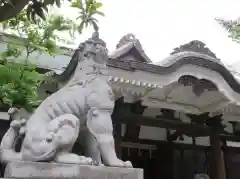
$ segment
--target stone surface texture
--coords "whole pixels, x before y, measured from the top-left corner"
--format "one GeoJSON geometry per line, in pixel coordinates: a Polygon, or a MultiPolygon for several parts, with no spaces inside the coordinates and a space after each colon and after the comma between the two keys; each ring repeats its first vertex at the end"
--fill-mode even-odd
{"type": "Polygon", "coordinates": [[[73,164],[48,163],[32,162],[12,162],[7,165],[4,176],[5,178],[28,179],[36,178],[39,179],[52,179],[56,178],[59,179],[63,178],[72,179],[143,179],[143,169],[129,168],[108,167],[100,166],[79,165],[73,164]]]}

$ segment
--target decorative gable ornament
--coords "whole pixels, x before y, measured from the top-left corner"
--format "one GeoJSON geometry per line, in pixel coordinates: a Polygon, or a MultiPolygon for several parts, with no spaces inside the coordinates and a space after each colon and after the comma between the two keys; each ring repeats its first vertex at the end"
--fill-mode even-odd
{"type": "Polygon", "coordinates": [[[172,55],[180,52],[184,52],[188,51],[200,53],[214,58],[218,60],[219,60],[213,52],[207,47],[206,48],[206,44],[198,40],[193,40],[186,44],[180,46],[174,49],[174,51],[170,54],[172,55]]]}

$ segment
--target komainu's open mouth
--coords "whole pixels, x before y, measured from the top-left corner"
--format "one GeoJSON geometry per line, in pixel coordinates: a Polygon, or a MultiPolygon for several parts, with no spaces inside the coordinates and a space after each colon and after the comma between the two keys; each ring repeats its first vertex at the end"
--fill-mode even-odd
{"type": "Polygon", "coordinates": [[[75,128],[75,126],[71,120],[65,119],[66,120],[61,120],[59,126],[60,127],[64,126],[65,125],[69,126],[73,128],[75,128]]]}

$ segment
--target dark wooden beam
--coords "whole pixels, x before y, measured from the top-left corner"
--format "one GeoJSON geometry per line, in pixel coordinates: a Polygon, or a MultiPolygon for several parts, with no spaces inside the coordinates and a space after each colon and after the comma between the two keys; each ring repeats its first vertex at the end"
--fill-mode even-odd
{"type": "Polygon", "coordinates": [[[240,136],[232,135],[220,135],[221,140],[226,141],[236,142],[240,142],[240,136]]]}
{"type": "Polygon", "coordinates": [[[187,115],[191,120],[192,123],[204,125],[206,121],[209,117],[209,113],[204,113],[202,114],[197,115],[193,114],[187,114],[187,115]]]}
{"type": "MultiPolygon", "coordinates": [[[[196,149],[194,150],[202,151],[206,150],[210,148],[210,146],[197,145],[194,147],[192,144],[175,143],[173,141],[174,148],[178,150],[182,149],[185,150],[193,150],[194,148],[196,149]]],[[[122,139],[122,142],[127,142],[138,143],[142,144],[155,145],[160,147],[164,144],[168,143],[168,141],[151,140],[147,139],[143,139],[129,140],[125,138],[126,139],[122,139]]],[[[240,147],[236,147],[226,146],[225,149],[226,150],[230,153],[236,153],[236,154],[240,153],[240,147]]]]}
{"type": "MultiPolygon", "coordinates": [[[[186,123],[183,122],[179,120],[173,118],[173,116],[157,116],[156,118],[152,117],[146,117],[139,114],[133,114],[137,111],[139,111],[139,112],[144,110],[145,106],[141,106],[141,104],[139,100],[134,106],[130,103],[125,103],[122,97],[120,99],[116,101],[115,105],[115,109],[112,117],[113,119],[113,124],[118,123],[133,124],[137,126],[143,125],[163,128],[175,130],[177,130],[177,134],[174,135],[173,138],[176,138],[175,135],[185,134],[185,135],[198,137],[199,136],[210,136],[210,131],[212,130],[211,125],[212,124],[208,125],[213,121],[218,120],[220,120],[221,116],[217,116],[213,118],[209,119],[208,113],[204,113],[204,114],[198,116],[194,115],[187,115],[193,120],[194,124],[186,123]],[[135,109],[142,109],[140,110],[141,111],[135,109]],[[138,107],[138,108],[135,108],[137,105],[138,107]],[[140,105],[140,107],[144,107],[143,108],[139,108],[140,105]]],[[[221,130],[220,131],[221,135],[220,136],[221,140],[225,141],[229,141],[240,142],[240,136],[238,136],[231,134],[227,134],[227,133],[223,131],[222,126],[218,126],[217,128],[221,130]]],[[[162,112],[168,112],[166,110],[162,112]]]]}
{"type": "Polygon", "coordinates": [[[205,136],[210,135],[211,131],[211,127],[196,124],[192,124],[186,123],[179,121],[169,120],[163,117],[158,116],[158,118],[157,119],[153,117],[149,117],[133,114],[121,114],[121,116],[118,116],[118,122],[127,124],[129,123],[133,123],[136,125],[141,125],[157,127],[169,129],[176,130],[182,133],[190,136],[194,134],[196,136],[205,136]]]}
{"type": "Polygon", "coordinates": [[[139,126],[141,125],[157,127],[169,129],[176,130],[180,133],[185,134],[191,136],[194,134],[196,136],[209,136],[210,134],[211,128],[207,126],[205,126],[198,124],[193,124],[185,123],[177,119],[174,119],[171,111],[167,110],[163,110],[163,113],[168,116],[167,117],[163,116],[157,116],[157,118],[151,117],[146,117],[136,113],[144,111],[145,106],[141,106],[141,105],[140,101],[133,105],[130,103],[125,103],[122,97],[115,102],[115,108],[112,116],[113,120],[113,123],[115,123],[134,124],[135,126],[139,126]]]}
{"type": "MultiPolygon", "coordinates": [[[[160,147],[169,143],[169,141],[161,141],[145,139],[138,139],[134,140],[122,139],[122,143],[130,143],[128,142],[135,144],[133,143],[140,144],[153,145],[157,147],[162,148],[160,147]]],[[[193,150],[193,146],[192,144],[188,144],[178,143],[172,142],[172,144],[174,147],[174,149],[179,150],[181,149],[186,150],[193,150]]],[[[203,151],[210,147],[208,146],[203,146],[197,145],[196,148],[196,150],[203,151]]],[[[238,152],[240,150],[239,148],[238,152]]]]}
{"type": "MultiPolygon", "coordinates": [[[[163,116],[164,117],[171,120],[180,120],[175,118],[174,117],[174,113],[175,111],[174,110],[162,108],[161,110],[162,116],[161,116],[158,116],[161,118],[163,116]]],[[[156,117],[158,117],[157,115],[156,117]]]]}

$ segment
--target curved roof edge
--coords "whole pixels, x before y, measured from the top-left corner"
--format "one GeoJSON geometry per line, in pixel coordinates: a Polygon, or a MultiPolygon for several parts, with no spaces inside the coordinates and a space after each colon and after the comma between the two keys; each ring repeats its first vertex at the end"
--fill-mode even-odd
{"type": "MultiPolygon", "coordinates": [[[[159,65],[153,64],[143,51],[140,42],[132,34],[128,34],[121,39],[118,44],[117,48],[114,52],[109,54],[109,59],[107,65],[110,67],[131,71],[139,70],[161,75],[169,75],[177,71],[182,67],[191,66],[200,67],[215,72],[222,77],[232,90],[240,94],[240,85],[238,81],[233,75],[231,71],[226,68],[216,56],[216,55],[207,48],[204,43],[196,40],[186,44],[174,49],[174,52],[167,58],[163,61],[163,65],[159,65]],[[129,61],[129,58],[122,58],[128,55],[132,55],[135,57],[129,61]],[[136,56],[136,52],[139,54],[136,56]]],[[[79,57],[77,52],[79,51],[76,50],[66,69],[60,76],[64,77],[69,76],[67,72],[73,71],[76,66],[79,57]]],[[[210,79],[212,77],[207,77],[210,79]]]]}
{"type": "Polygon", "coordinates": [[[176,53],[173,54],[163,60],[159,61],[160,62],[152,63],[159,66],[169,66],[174,63],[181,59],[181,58],[190,57],[197,57],[205,59],[205,60],[213,62],[224,66],[224,64],[220,61],[216,60],[216,58],[214,58],[205,54],[200,53],[198,52],[190,51],[186,50],[188,51],[183,51],[176,53]]]}
{"type": "Polygon", "coordinates": [[[122,58],[114,59],[110,57],[108,62],[108,66],[122,69],[126,70],[131,71],[139,70],[161,75],[168,75],[175,72],[180,68],[184,66],[189,65],[208,69],[217,73],[218,73],[235,92],[240,94],[240,84],[238,80],[234,76],[231,71],[226,68],[222,62],[218,59],[214,53],[209,50],[203,42],[197,40],[193,40],[193,41],[175,48],[173,52],[165,59],[157,63],[152,63],[140,61],[139,60],[129,61],[128,59],[122,58]]]}
{"type": "Polygon", "coordinates": [[[189,55],[189,56],[178,58],[178,60],[173,60],[176,61],[172,63],[167,66],[161,66],[153,64],[149,64],[141,62],[137,62],[133,61],[132,62],[126,61],[119,61],[111,59],[109,59],[108,64],[108,66],[122,69],[126,70],[131,71],[139,70],[161,75],[165,75],[170,74],[176,71],[183,66],[190,65],[206,68],[212,71],[214,71],[221,75],[224,79],[235,92],[240,93],[240,85],[239,83],[232,74],[232,73],[225,68],[222,64],[214,62],[198,56],[189,55]]]}

